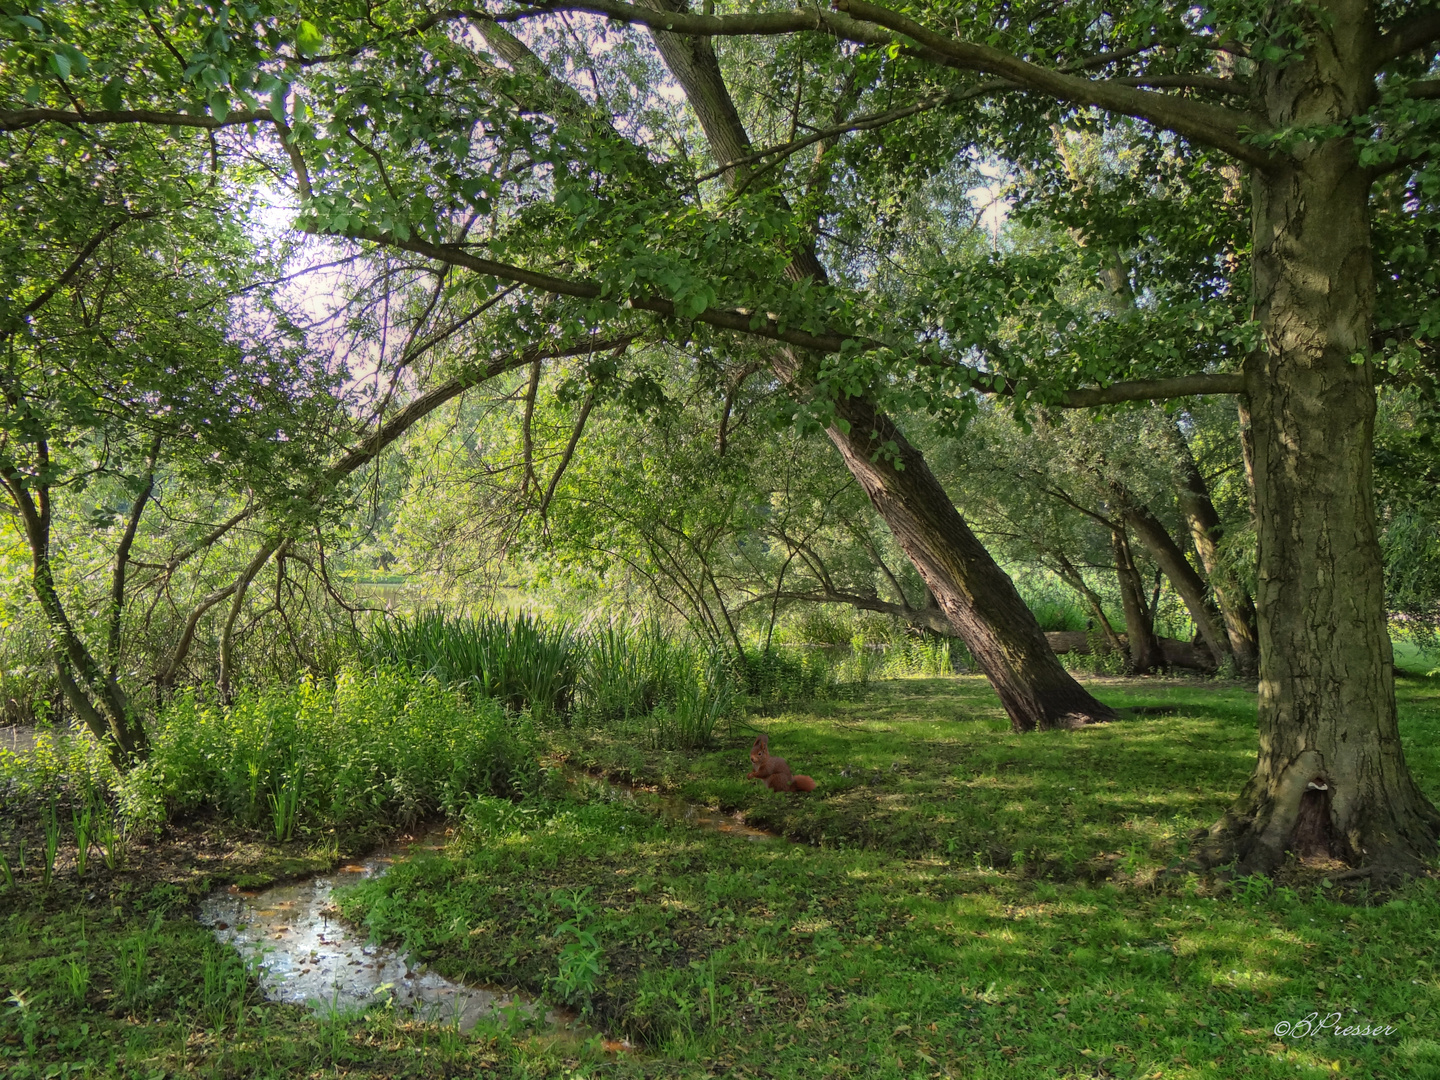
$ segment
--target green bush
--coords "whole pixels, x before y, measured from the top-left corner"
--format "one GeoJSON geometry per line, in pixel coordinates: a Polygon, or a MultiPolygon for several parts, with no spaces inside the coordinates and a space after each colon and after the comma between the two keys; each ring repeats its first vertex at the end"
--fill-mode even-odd
{"type": "Polygon", "coordinates": [[[933,677],[952,674],[952,643],[950,639],[928,635],[921,637],[907,635],[891,643],[885,653],[883,672],[890,676],[916,675],[933,677]]]}
{"type": "Polygon", "coordinates": [[[680,683],[688,681],[696,665],[696,646],[667,634],[656,621],[630,624],[612,623],[592,627],[583,639],[584,655],[578,699],[587,719],[601,724],[650,715],[656,708],[678,700],[680,683]]]}
{"type": "Polygon", "coordinates": [[[305,826],[366,827],[409,824],[434,812],[454,813],[467,797],[478,792],[511,797],[534,789],[538,781],[537,747],[527,719],[508,715],[496,700],[465,698],[432,678],[393,668],[369,672],[343,671],[332,689],[306,681],[297,687],[244,695],[227,707],[203,702],[193,692],[180,697],[164,712],[153,740],[151,758],[135,781],[148,785],[170,812],[183,814],[210,809],[251,826],[270,825],[278,838],[305,826]]]}
{"type": "Polygon", "coordinates": [[[779,650],[773,648],[746,650],[740,672],[747,692],[763,711],[794,704],[812,701],[826,690],[832,682],[831,662],[824,649],[779,650]]]}

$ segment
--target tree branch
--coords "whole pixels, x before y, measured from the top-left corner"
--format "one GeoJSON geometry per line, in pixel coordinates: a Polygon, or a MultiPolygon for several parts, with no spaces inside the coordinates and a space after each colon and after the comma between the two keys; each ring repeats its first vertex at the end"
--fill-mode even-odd
{"type": "Polygon", "coordinates": [[[1440,13],[1433,12],[1420,15],[1382,35],[1377,42],[1373,61],[1377,66],[1436,41],[1440,39],[1440,13]]]}
{"type": "Polygon", "coordinates": [[[597,390],[593,387],[585,399],[575,426],[544,494],[539,509],[540,518],[544,519],[559,483],[571,460],[597,399],[597,390]]]}
{"type": "Polygon", "coordinates": [[[25,318],[45,305],[57,291],[74,279],[98,246],[129,222],[154,218],[154,212],[125,215],[103,228],[92,237],[70,263],[60,276],[38,295],[12,316],[11,325],[0,331],[0,341],[7,337],[25,318]]]}
{"type": "Polygon", "coordinates": [[[833,0],[837,11],[810,10],[717,16],[656,10],[615,0],[564,0],[537,5],[501,19],[512,21],[536,12],[585,11],[664,32],[700,37],[731,36],[770,36],[812,31],[867,45],[897,45],[897,34],[920,44],[924,58],[946,66],[998,76],[1023,87],[1058,99],[1137,117],[1261,167],[1274,163],[1271,154],[1243,140],[1244,132],[1266,127],[1262,116],[1140,89],[1110,80],[1092,80],[1033,64],[993,47],[947,38],[894,11],[858,0],[833,0]]]}
{"type": "Polygon", "coordinates": [[[1000,76],[1027,88],[1076,104],[1097,106],[1108,111],[1136,117],[1262,168],[1275,162],[1271,154],[1243,140],[1244,132],[1266,127],[1264,118],[1246,111],[1235,110],[1134,88],[1113,80],[1092,80],[1036,65],[993,47],[948,38],[897,12],[860,0],[833,0],[838,9],[912,39],[938,56],[949,66],[1000,76]]]}
{"type": "MultiPolygon", "coordinates": [[[[564,278],[481,258],[454,246],[437,244],[413,238],[403,240],[393,234],[370,230],[348,230],[329,234],[406,250],[494,277],[527,285],[552,294],[583,299],[603,299],[603,287],[594,282],[564,278]]],[[[827,353],[840,351],[850,341],[868,349],[879,347],[881,342],[856,336],[829,332],[815,334],[783,327],[778,320],[768,315],[740,310],[708,309],[692,317],[692,321],[827,353]]],[[[651,312],[667,318],[677,318],[675,306],[671,300],[637,293],[622,302],[631,309],[651,312]]]]}
{"type": "Polygon", "coordinates": [[[1244,375],[1236,373],[1209,373],[1148,380],[1121,381],[1105,387],[1078,389],[1065,392],[1058,405],[1065,408],[1089,408],[1103,405],[1135,401],[1155,401],[1192,396],[1226,394],[1242,395],[1246,393],[1244,375]]]}
{"type": "Polygon", "coordinates": [[[107,644],[109,675],[112,679],[116,677],[120,657],[121,629],[129,556],[141,518],[154,486],[155,472],[162,438],[156,435],[147,453],[145,478],[141,490],[137,493],[115,556],[110,599],[111,603],[107,644]]]}
{"type": "Polygon", "coordinates": [[[273,123],[273,118],[268,111],[241,110],[229,113],[223,121],[212,116],[153,110],[99,110],[75,111],[45,108],[32,108],[20,110],[0,110],[0,132],[20,130],[46,123],[61,123],[76,126],[107,124],[142,124],[196,128],[213,131],[254,122],[273,123]]]}

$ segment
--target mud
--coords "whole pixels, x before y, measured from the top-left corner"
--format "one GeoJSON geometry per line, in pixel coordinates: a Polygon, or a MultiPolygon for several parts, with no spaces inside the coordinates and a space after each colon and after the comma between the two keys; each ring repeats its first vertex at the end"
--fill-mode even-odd
{"type": "MultiPolygon", "coordinates": [[[[257,963],[261,986],[269,999],[308,1005],[319,1015],[345,1014],[386,999],[421,1018],[469,1029],[482,1019],[503,1014],[535,1020],[540,1009],[531,1001],[495,988],[473,987],[453,982],[410,962],[396,949],[367,943],[362,935],[340,923],[331,901],[332,890],[382,873],[397,861],[413,858],[417,852],[443,849],[446,837],[443,827],[386,847],[364,860],[303,881],[260,890],[229,889],[212,895],[201,903],[200,922],[213,928],[218,940],[233,945],[244,959],[257,963]]],[[[546,1023],[561,1029],[575,1026],[573,1018],[553,1011],[543,1014],[546,1023]]]]}
{"type": "MultiPolygon", "coordinates": [[[[445,848],[447,833],[443,825],[381,848],[370,857],[302,881],[252,891],[234,886],[211,895],[200,904],[200,922],[212,928],[218,940],[234,946],[243,958],[257,966],[261,987],[269,999],[309,1006],[319,1016],[349,1013],[386,999],[424,1019],[469,1029],[484,1018],[536,1020],[541,1008],[530,999],[504,990],[456,983],[409,961],[398,949],[367,943],[361,933],[343,925],[331,900],[333,890],[384,873],[393,863],[445,848]]],[[[583,772],[570,771],[566,778],[593,798],[628,802],[667,818],[756,842],[777,839],[775,835],[746,825],[738,819],[667,796],[635,790],[583,772]]],[[[583,1038],[598,1034],[581,1026],[574,1017],[554,1010],[543,1012],[544,1023],[583,1038]]]]}

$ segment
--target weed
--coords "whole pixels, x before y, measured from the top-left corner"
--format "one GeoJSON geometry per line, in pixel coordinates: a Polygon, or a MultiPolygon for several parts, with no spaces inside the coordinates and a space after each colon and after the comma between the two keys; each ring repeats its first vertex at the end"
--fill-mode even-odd
{"type": "Polygon", "coordinates": [[[0,852],[0,874],[2,874],[7,890],[12,891],[16,888],[15,876],[10,862],[7,856],[2,852],[0,852]]]}
{"type": "Polygon", "coordinates": [[[12,990],[5,1002],[10,1010],[10,1016],[18,1028],[27,1053],[32,1056],[36,1053],[41,1020],[36,1013],[25,991],[12,990]]]}
{"type": "Polygon", "coordinates": [[[91,973],[88,963],[82,960],[78,961],[72,959],[67,962],[65,977],[65,988],[69,998],[76,1007],[83,1007],[87,997],[91,980],[91,973]]]}
{"type": "Polygon", "coordinates": [[[147,929],[122,940],[117,944],[116,957],[116,983],[122,1000],[133,1009],[141,1002],[147,986],[152,938],[152,933],[147,929]]]}
{"type": "Polygon", "coordinates": [[[104,864],[108,870],[115,871],[123,864],[125,855],[124,833],[117,815],[103,799],[97,799],[94,805],[93,835],[95,844],[99,848],[104,864]]]}
{"type": "Polygon", "coordinates": [[[230,949],[213,943],[206,948],[201,967],[202,977],[202,1010],[209,1025],[214,1028],[222,1028],[231,1015],[238,1021],[243,1010],[248,984],[245,963],[230,949]]]}
{"type": "Polygon", "coordinates": [[[1273,881],[1262,873],[1248,876],[1236,878],[1232,883],[1232,888],[1238,898],[1248,905],[1255,905],[1261,903],[1270,896],[1273,886],[1273,881]]]}
{"type": "Polygon", "coordinates": [[[94,812],[88,800],[83,806],[72,809],[72,818],[76,847],[76,877],[83,878],[87,867],[90,846],[92,841],[94,812]]]}
{"type": "Polygon", "coordinates": [[[602,972],[602,949],[594,932],[589,926],[596,912],[586,902],[591,890],[587,888],[557,894],[559,905],[569,912],[569,918],[555,929],[553,937],[570,939],[559,950],[557,975],[551,982],[562,1002],[581,1005],[583,1012],[589,1013],[596,982],[602,972]]]}
{"type": "Polygon", "coordinates": [[[278,841],[283,842],[291,840],[297,820],[300,802],[300,770],[293,767],[279,790],[267,796],[270,804],[274,838],[278,841]]]}
{"type": "Polygon", "coordinates": [[[47,889],[51,882],[60,841],[61,830],[53,798],[48,804],[47,811],[44,821],[44,859],[42,865],[42,883],[47,889]]]}

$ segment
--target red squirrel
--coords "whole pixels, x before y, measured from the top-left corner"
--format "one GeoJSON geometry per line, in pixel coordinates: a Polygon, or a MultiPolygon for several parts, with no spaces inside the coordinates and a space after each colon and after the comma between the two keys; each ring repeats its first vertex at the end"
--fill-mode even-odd
{"type": "Polygon", "coordinates": [[[776,791],[806,792],[815,790],[817,784],[811,777],[803,775],[793,775],[785,759],[770,755],[768,751],[768,735],[762,734],[756,737],[750,752],[753,768],[746,778],[756,778],[764,780],[770,789],[776,791]]]}
{"type": "Polygon", "coordinates": [[[767,785],[771,790],[779,792],[807,792],[815,790],[817,781],[806,775],[791,775],[786,773],[772,775],[766,780],[767,785]]]}

